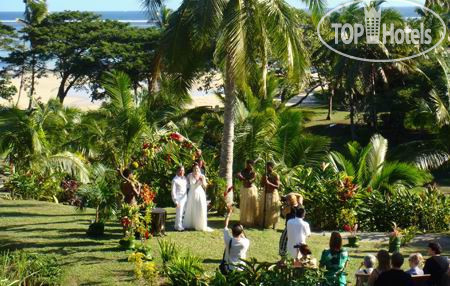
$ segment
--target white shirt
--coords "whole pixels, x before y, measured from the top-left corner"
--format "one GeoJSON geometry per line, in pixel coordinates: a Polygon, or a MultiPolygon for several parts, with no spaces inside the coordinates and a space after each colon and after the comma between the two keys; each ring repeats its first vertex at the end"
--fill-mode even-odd
{"type": "Polygon", "coordinates": [[[178,204],[180,200],[181,200],[186,197],[187,189],[187,182],[188,184],[186,177],[184,176],[181,177],[177,175],[172,181],[172,190],[171,194],[173,202],[176,204],[178,204]]]}
{"type": "MultiPolygon", "coordinates": [[[[226,248],[225,255],[225,261],[231,264],[243,264],[242,259],[246,259],[246,255],[250,244],[250,242],[246,237],[235,238],[230,235],[228,228],[224,228],[223,233],[224,231],[224,243],[226,248]],[[230,238],[232,240],[231,247],[230,251],[229,248],[228,250],[230,238]]],[[[233,265],[230,265],[230,269],[234,269],[233,265]]]]}
{"type": "Polygon", "coordinates": [[[300,218],[296,217],[297,218],[290,219],[287,223],[287,235],[288,239],[287,244],[287,250],[290,254],[292,258],[297,258],[298,250],[293,246],[300,244],[306,244],[306,238],[311,235],[309,224],[300,218]]]}

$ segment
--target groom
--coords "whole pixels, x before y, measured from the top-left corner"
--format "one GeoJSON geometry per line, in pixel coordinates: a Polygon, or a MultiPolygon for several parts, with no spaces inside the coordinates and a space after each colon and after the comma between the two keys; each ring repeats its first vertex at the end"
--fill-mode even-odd
{"type": "Polygon", "coordinates": [[[182,221],[184,210],[186,204],[187,198],[187,180],[185,176],[185,171],[183,166],[179,166],[177,170],[176,176],[172,179],[172,191],[171,193],[173,202],[175,203],[176,207],[175,230],[179,231],[183,231],[184,229],[182,225],[182,221]]]}

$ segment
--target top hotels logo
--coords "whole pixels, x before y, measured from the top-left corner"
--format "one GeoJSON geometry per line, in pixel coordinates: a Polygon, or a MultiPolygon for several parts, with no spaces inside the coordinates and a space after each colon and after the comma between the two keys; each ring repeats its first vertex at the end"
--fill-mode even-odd
{"type": "MultiPolygon", "coordinates": [[[[369,62],[396,62],[414,58],[425,54],[436,48],[446,37],[446,27],[445,23],[437,13],[426,7],[408,0],[395,0],[405,2],[422,10],[439,20],[443,32],[439,34],[440,38],[433,42],[432,30],[425,27],[423,22],[413,27],[408,26],[408,24],[401,26],[395,25],[393,20],[391,23],[383,23],[382,12],[381,7],[371,4],[367,7],[362,0],[358,0],[342,4],[331,10],[322,17],[317,28],[318,35],[321,42],[330,49],[343,56],[357,60],[369,62]],[[397,58],[367,58],[350,54],[345,49],[345,45],[358,45],[356,44],[381,45],[383,49],[393,48],[397,45],[411,45],[417,47],[424,47],[427,49],[415,49],[417,53],[397,58]],[[354,22],[350,23],[340,22],[334,22],[330,19],[337,19],[331,15],[349,6],[355,9],[355,5],[361,5],[360,9],[364,12],[362,23],[354,22]],[[324,40],[322,33],[325,25],[329,25],[334,35],[334,39],[328,42],[324,40]],[[434,42],[435,43],[432,47],[428,47],[434,42]],[[331,21],[326,21],[328,17],[331,21]]],[[[391,7],[391,12],[396,9],[391,7]]],[[[358,19],[355,15],[354,19],[358,19]]]]}

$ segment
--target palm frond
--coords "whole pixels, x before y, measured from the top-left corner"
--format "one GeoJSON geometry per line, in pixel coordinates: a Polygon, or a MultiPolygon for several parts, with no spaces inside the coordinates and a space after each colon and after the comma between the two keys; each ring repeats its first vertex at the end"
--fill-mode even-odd
{"type": "Polygon", "coordinates": [[[370,141],[371,149],[369,153],[367,155],[367,167],[369,171],[370,172],[376,174],[380,171],[383,163],[384,163],[388,147],[388,142],[385,138],[378,134],[375,134],[371,139],[370,141]]]}
{"type": "Polygon", "coordinates": [[[66,173],[71,175],[79,179],[83,183],[87,183],[90,181],[89,176],[89,171],[81,158],[74,154],[66,151],[67,152],[63,152],[56,154],[48,156],[50,157],[45,158],[45,162],[43,162],[43,168],[53,173],[54,172],[66,173]]]}

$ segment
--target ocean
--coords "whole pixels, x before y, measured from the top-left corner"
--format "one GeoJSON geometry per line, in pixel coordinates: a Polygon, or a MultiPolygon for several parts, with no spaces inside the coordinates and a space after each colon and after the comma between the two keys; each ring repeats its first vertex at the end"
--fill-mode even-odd
{"type": "MultiPolygon", "coordinates": [[[[103,19],[107,19],[121,21],[119,22],[129,23],[131,26],[144,28],[149,27],[154,25],[154,21],[150,20],[148,14],[144,11],[109,11],[97,12],[97,11],[93,13],[100,14],[103,19]]],[[[22,28],[22,24],[16,20],[23,18],[23,11],[18,12],[0,12],[0,21],[4,24],[9,25],[13,27],[18,31],[22,28]]],[[[415,11],[416,7],[396,7],[395,9],[401,13],[403,17],[411,18],[419,16],[415,11]]],[[[0,70],[4,65],[1,60],[1,57],[4,57],[8,54],[4,51],[0,50],[0,70]]]]}
{"type": "MultiPolygon", "coordinates": [[[[97,12],[97,11],[93,13],[100,14],[103,19],[117,20],[118,21],[128,23],[133,26],[140,27],[148,27],[154,25],[152,20],[149,21],[149,17],[146,12],[142,11],[109,11],[97,12]]],[[[4,24],[10,25],[14,27],[19,30],[21,28],[21,24],[17,22],[17,19],[23,18],[23,10],[18,12],[0,12],[0,21],[4,24]]],[[[403,17],[407,17],[409,18],[418,16],[415,11],[416,7],[395,7],[395,9],[401,13],[403,17]]]]}

